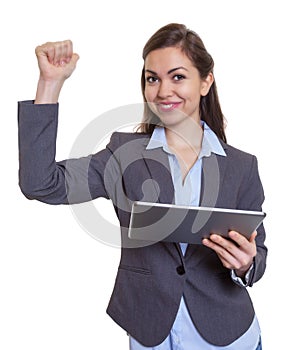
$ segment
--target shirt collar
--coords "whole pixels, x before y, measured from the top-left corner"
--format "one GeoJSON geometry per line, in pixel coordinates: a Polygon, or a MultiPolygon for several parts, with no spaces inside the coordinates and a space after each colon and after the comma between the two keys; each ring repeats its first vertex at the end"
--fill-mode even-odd
{"type": "MultiPolygon", "coordinates": [[[[209,127],[204,121],[200,121],[204,131],[203,133],[203,137],[201,150],[198,158],[207,157],[214,153],[221,156],[227,156],[217,136],[209,127]]],[[[156,149],[161,147],[166,153],[172,154],[168,146],[165,133],[165,129],[162,127],[156,127],[154,130],[146,148],[146,150],[156,149]]]]}

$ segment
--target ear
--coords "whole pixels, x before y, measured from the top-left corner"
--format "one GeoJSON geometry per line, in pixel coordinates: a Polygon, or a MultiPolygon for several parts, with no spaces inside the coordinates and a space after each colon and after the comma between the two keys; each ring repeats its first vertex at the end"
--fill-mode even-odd
{"type": "Polygon", "coordinates": [[[213,73],[209,73],[207,77],[206,78],[202,80],[201,87],[201,96],[206,96],[208,93],[214,81],[214,78],[213,73]]]}

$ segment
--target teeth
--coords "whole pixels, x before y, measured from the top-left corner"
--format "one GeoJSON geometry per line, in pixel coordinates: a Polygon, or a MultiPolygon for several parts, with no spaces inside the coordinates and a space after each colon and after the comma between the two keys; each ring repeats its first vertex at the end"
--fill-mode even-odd
{"type": "Polygon", "coordinates": [[[164,104],[161,106],[165,109],[168,109],[172,107],[174,105],[172,104],[164,104]]]}

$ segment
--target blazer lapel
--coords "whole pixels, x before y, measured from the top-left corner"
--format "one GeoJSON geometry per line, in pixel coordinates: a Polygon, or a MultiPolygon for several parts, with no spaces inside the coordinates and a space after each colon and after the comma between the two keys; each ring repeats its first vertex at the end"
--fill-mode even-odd
{"type": "Polygon", "coordinates": [[[142,152],[142,156],[144,160],[149,173],[152,180],[153,185],[153,189],[156,193],[159,203],[174,203],[174,188],[172,180],[171,172],[167,154],[160,148],[156,148],[154,149],[146,150],[146,149],[142,152]]]}
{"type": "Polygon", "coordinates": [[[212,153],[211,156],[203,158],[202,167],[201,192],[200,197],[200,201],[199,205],[202,206],[212,207],[216,207],[218,200],[225,173],[226,167],[226,157],[217,155],[212,153]]]}

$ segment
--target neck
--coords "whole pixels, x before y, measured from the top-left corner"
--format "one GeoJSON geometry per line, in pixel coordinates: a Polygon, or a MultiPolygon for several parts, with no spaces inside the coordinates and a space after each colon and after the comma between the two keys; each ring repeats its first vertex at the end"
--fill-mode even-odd
{"type": "Polygon", "coordinates": [[[172,148],[179,149],[191,148],[191,149],[199,154],[201,148],[203,136],[203,129],[200,124],[200,121],[196,121],[191,118],[187,118],[187,122],[183,123],[183,125],[167,126],[165,128],[165,132],[168,145],[172,148]]]}

